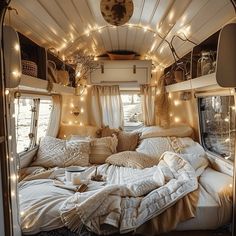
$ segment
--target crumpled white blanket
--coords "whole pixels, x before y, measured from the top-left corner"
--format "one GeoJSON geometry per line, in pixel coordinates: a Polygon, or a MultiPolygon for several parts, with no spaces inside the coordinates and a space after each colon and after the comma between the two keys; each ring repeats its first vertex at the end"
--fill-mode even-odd
{"type": "Polygon", "coordinates": [[[81,226],[84,224],[92,231],[98,234],[109,234],[117,232],[124,233],[132,231],[150,219],[158,215],[181,198],[191,192],[197,189],[198,183],[194,168],[178,154],[170,152],[164,152],[158,165],[151,168],[139,170],[121,171],[128,168],[121,168],[116,172],[115,166],[103,165],[98,168],[101,174],[106,173],[108,185],[101,189],[83,193],[76,193],[65,201],[60,209],[61,219],[66,226],[73,231],[79,231],[81,226]]]}

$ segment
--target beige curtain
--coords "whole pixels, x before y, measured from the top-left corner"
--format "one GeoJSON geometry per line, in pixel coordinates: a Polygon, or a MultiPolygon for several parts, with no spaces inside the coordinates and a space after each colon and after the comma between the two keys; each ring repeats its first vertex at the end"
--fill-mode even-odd
{"type": "Polygon", "coordinates": [[[163,127],[167,127],[169,124],[169,112],[168,95],[165,90],[165,86],[164,81],[163,79],[159,79],[157,86],[143,85],[141,85],[142,102],[142,106],[143,114],[144,124],[148,126],[154,125],[158,125],[163,127]]]}
{"type": "Polygon", "coordinates": [[[90,93],[90,103],[91,113],[90,122],[91,124],[99,127],[103,126],[107,126],[107,125],[112,128],[116,128],[123,127],[123,108],[120,93],[119,86],[92,86],[90,93]]]}
{"type": "Polygon", "coordinates": [[[158,81],[157,88],[158,86],[158,90],[155,101],[156,113],[156,124],[162,127],[168,127],[170,122],[169,115],[169,106],[168,93],[166,92],[165,85],[165,81],[163,77],[161,77],[158,81]]]}
{"type": "Polygon", "coordinates": [[[155,112],[156,114],[155,107],[155,100],[156,94],[158,90],[156,86],[145,85],[141,85],[142,104],[143,116],[144,124],[148,126],[155,125],[155,112]]]}
{"type": "Polygon", "coordinates": [[[61,103],[62,105],[61,96],[59,95],[52,95],[53,105],[51,113],[48,127],[47,132],[47,134],[48,136],[57,137],[59,130],[60,126],[61,112],[61,103]]]}

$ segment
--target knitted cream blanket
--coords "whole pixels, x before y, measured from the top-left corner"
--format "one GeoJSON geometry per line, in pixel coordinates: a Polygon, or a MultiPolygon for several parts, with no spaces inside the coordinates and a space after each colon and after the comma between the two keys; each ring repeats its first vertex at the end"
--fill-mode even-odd
{"type": "Polygon", "coordinates": [[[169,207],[176,203],[180,198],[197,189],[198,185],[197,179],[193,167],[176,153],[168,152],[164,152],[158,165],[150,168],[142,169],[135,169],[105,165],[99,166],[99,173],[107,175],[107,180],[108,184],[103,188],[98,190],[82,193],[76,193],[64,202],[60,210],[61,218],[65,225],[73,231],[79,231],[82,225],[86,225],[90,230],[98,234],[111,234],[117,232],[124,233],[132,231],[150,219],[160,214],[169,207]]]}

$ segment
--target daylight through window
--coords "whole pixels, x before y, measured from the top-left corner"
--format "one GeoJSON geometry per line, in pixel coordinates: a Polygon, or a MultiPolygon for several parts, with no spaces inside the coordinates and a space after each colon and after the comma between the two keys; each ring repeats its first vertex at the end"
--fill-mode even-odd
{"type": "Polygon", "coordinates": [[[19,153],[30,150],[32,148],[36,145],[41,137],[45,136],[49,122],[52,106],[52,100],[48,99],[31,98],[27,97],[21,97],[23,98],[16,99],[14,103],[15,107],[15,114],[16,135],[17,153],[19,153]]]}
{"type": "Polygon", "coordinates": [[[141,95],[137,94],[122,94],[121,96],[123,105],[124,117],[124,129],[128,131],[133,130],[143,125],[142,111],[141,102],[141,95]]]}

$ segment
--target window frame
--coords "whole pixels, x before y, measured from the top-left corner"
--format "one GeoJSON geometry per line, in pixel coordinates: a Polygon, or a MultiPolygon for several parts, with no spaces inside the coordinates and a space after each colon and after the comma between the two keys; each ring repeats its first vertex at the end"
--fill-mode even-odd
{"type": "MultiPolygon", "coordinates": [[[[200,143],[203,147],[207,155],[208,155],[212,158],[216,159],[220,159],[222,161],[231,165],[236,161],[236,159],[233,160],[227,159],[223,157],[215,152],[210,151],[206,146],[203,137],[202,127],[201,120],[202,122],[201,116],[200,99],[203,98],[217,96],[232,96],[235,104],[236,104],[235,98],[233,94],[228,90],[228,91],[215,92],[203,93],[196,93],[195,95],[197,103],[198,121],[198,125],[199,129],[198,130],[200,141],[200,143]]],[[[236,145],[235,148],[236,150],[236,145]]]]}
{"type": "MultiPolygon", "coordinates": [[[[31,117],[30,132],[29,134],[33,134],[33,137],[28,139],[30,139],[30,141],[28,147],[24,150],[18,153],[17,154],[21,157],[26,155],[36,149],[37,149],[38,145],[37,141],[38,123],[39,113],[40,105],[40,101],[45,100],[51,100],[53,106],[53,101],[52,96],[48,95],[44,95],[34,94],[23,93],[19,98],[19,99],[32,99],[33,101],[33,109],[36,111],[32,111],[31,117]]],[[[17,144],[17,134],[16,136],[16,146],[17,144]]],[[[16,130],[16,124],[15,126],[15,132],[16,130]]],[[[18,98],[15,98],[16,101],[18,98]]],[[[51,113],[50,116],[51,118],[51,113]]]]}

